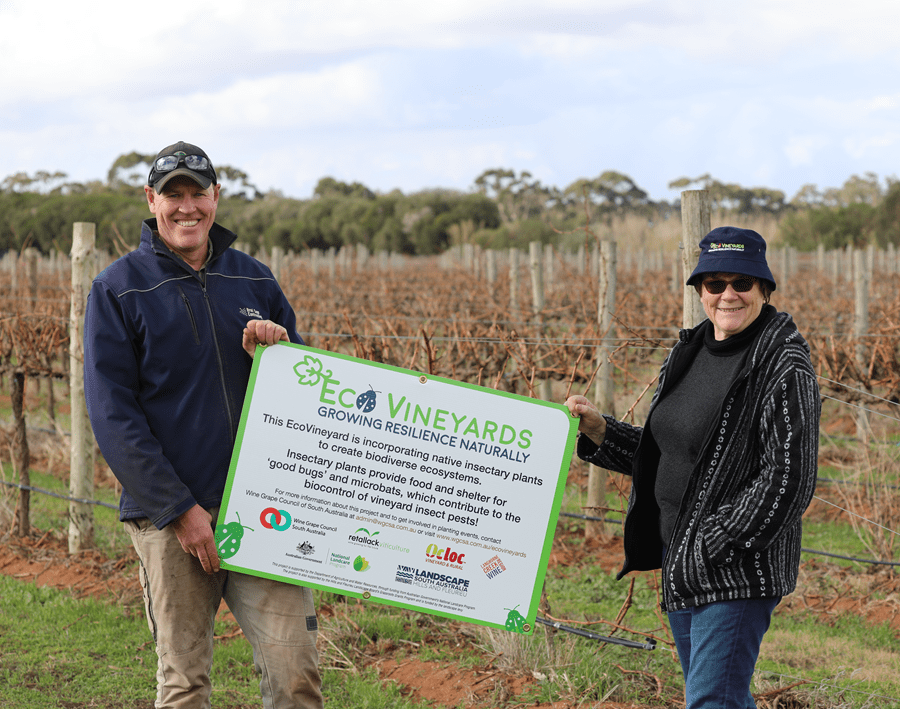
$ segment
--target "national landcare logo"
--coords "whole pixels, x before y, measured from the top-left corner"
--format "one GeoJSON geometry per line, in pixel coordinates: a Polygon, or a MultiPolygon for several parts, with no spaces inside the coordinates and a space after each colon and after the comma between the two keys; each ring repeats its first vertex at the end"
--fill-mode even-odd
{"type": "Polygon", "coordinates": [[[350,555],[339,554],[335,552],[330,552],[328,564],[336,568],[343,569],[349,567],[351,564],[351,559],[350,555]]]}

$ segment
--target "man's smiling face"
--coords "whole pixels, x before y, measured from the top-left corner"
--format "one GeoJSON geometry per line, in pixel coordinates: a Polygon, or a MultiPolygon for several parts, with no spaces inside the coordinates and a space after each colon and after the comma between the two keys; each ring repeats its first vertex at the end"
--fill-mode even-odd
{"type": "Polygon", "coordinates": [[[187,177],[179,176],[170,180],[163,188],[161,193],[156,193],[151,187],[145,187],[149,209],[157,217],[157,226],[160,236],[166,245],[196,270],[200,269],[206,259],[207,253],[209,232],[214,222],[219,196],[219,185],[215,184],[206,189],[187,177]]]}

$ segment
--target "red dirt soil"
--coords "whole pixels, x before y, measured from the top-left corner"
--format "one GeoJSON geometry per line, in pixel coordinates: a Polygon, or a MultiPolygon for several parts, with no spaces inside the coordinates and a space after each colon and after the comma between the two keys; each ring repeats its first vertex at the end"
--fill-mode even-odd
{"type": "MultiPolygon", "coordinates": [[[[136,558],[132,550],[117,559],[106,559],[96,550],[74,555],[68,555],[66,540],[46,534],[22,538],[10,536],[0,539],[0,573],[34,584],[67,590],[75,597],[93,597],[140,608],[140,589],[134,569],[136,558]]],[[[454,708],[463,705],[472,709],[486,709],[511,702],[516,705],[547,709],[566,709],[572,705],[566,702],[525,704],[514,701],[526,688],[538,680],[529,676],[513,676],[493,667],[490,661],[482,669],[467,669],[448,662],[425,662],[409,656],[394,660],[388,647],[373,664],[382,680],[399,684],[403,694],[417,701],[425,701],[437,708],[454,708]]],[[[602,559],[604,567],[614,568],[621,560],[621,541],[614,538],[605,543],[595,542],[577,545],[563,541],[554,547],[549,566],[576,564],[587,555],[602,559]]],[[[632,705],[607,702],[590,705],[595,709],[633,709],[632,705]]],[[[320,612],[329,613],[330,609],[324,607],[320,612]]]]}
{"type": "MultiPolygon", "coordinates": [[[[0,573],[31,583],[68,590],[75,597],[91,596],[125,605],[132,605],[140,612],[140,591],[135,572],[136,557],[131,550],[117,559],[106,559],[97,550],[69,556],[65,539],[45,533],[40,536],[0,538],[0,573]]],[[[472,709],[485,709],[507,705],[563,709],[574,705],[565,702],[528,704],[516,700],[536,679],[530,676],[508,674],[496,668],[489,658],[484,668],[472,669],[455,665],[451,662],[424,662],[408,655],[395,659],[392,647],[378,647],[379,653],[367,657],[384,681],[397,682],[403,693],[413,699],[427,702],[437,708],[454,708],[462,705],[472,709]]],[[[818,558],[804,555],[803,563],[806,570],[846,580],[845,590],[826,596],[789,596],[782,604],[780,612],[813,612],[821,615],[823,622],[833,622],[844,613],[856,613],[872,623],[888,623],[900,634],[900,579],[884,569],[872,569],[869,590],[878,590],[885,600],[875,601],[851,591],[853,574],[818,558]]],[[[576,543],[576,535],[558,532],[548,566],[576,566],[588,556],[608,571],[619,567],[622,559],[621,538],[609,536],[576,543]]],[[[578,705],[595,709],[634,709],[633,705],[606,702],[578,705]]],[[[809,514],[829,515],[833,512],[814,506],[809,514]]],[[[328,607],[319,609],[323,615],[335,612],[328,607]]]]}

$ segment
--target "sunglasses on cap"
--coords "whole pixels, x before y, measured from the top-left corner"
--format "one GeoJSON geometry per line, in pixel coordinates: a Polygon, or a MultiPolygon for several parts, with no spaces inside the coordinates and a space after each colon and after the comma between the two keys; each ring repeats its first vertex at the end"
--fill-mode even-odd
{"type": "Polygon", "coordinates": [[[755,278],[747,276],[742,276],[732,281],[727,281],[719,279],[703,281],[702,284],[708,293],[713,294],[720,294],[724,292],[729,284],[731,285],[734,291],[741,293],[750,291],[756,282],[755,278]]]}
{"type": "Polygon", "coordinates": [[[211,167],[209,161],[206,157],[198,155],[187,155],[181,151],[173,155],[164,156],[157,159],[154,164],[154,169],[158,172],[167,172],[175,170],[182,161],[188,169],[195,171],[202,171],[207,170],[211,167]]]}

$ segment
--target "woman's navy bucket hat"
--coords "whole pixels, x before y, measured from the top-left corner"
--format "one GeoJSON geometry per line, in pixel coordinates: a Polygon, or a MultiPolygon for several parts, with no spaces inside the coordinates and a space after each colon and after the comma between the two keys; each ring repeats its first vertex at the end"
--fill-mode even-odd
{"type": "Polygon", "coordinates": [[[776,289],[776,284],[766,260],[766,244],[761,235],[754,230],[729,226],[715,228],[705,236],[699,244],[701,251],[697,266],[687,281],[687,285],[696,285],[705,273],[731,273],[750,276],[767,281],[772,291],[776,289]]]}

